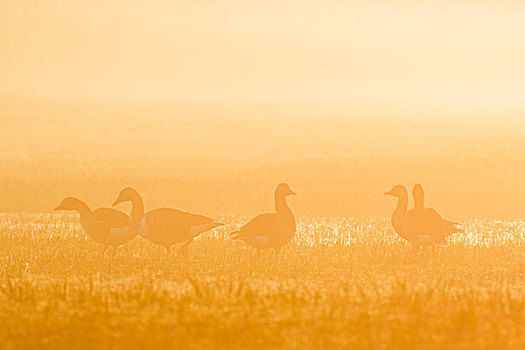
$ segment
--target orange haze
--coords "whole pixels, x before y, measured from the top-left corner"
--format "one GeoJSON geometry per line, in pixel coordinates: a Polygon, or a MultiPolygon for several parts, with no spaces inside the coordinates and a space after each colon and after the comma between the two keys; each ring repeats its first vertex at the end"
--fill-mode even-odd
{"type": "Polygon", "coordinates": [[[240,1],[31,1],[17,2],[0,0],[0,211],[48,211],[65,195],[81,196],[93,206],[108,205],[122,187],[130,184],[141,191],[148,207],[168,205],[211,214],[250,214],[273,207],[268,195],[277,183],[287,181],[301,194],[293,200],[298,216],[389,216],[394,205],[382,192],[398,182],[410,186],[419,181],[426,187],[427,202],[448,217],[520,217],[525,207],[525,134],[525,4],[520,1],[400,1],[270,1],[266,2],[240,1]]]}

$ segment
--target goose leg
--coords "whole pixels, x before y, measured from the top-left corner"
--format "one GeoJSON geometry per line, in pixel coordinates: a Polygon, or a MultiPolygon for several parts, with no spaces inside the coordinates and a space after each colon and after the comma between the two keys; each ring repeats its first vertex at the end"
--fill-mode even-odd
{"type": "Polygon", "coordinates": [[[275,254],[275,261],[277,262],[279,261],[280,253],[280,249],[282,248],[278,247],[276,247],[274,248],[275,254]]]}
{"type": "Polygon", "coordinates": [[[253,248],[255,249],[253,254],[249,254],[251,255],[248,257],[250,265],[257,266],[259,263],[260,257],[260,253],[261,249],[257,248],[253,248]]]}
{"type": "Polygon", "coordinates": [[[180,251],[182,256],[187,259],[189,256],[188,249],[188,245],[193,241],[189,240],[183,244],[180,251]]]}
{"type": "Polygon", "coordinates": [[[120,250],[121,247],[119,246],[117,247],[116,248],[116,252],[114,256],[114,259],[118,258],[120,250]]]}
{"type": "Polygon", "coordinates": [[[108,251],[111,250],[111,246],[107,245],[106,244],[102,252],[102,257],[105,258],[107,254],[108,251]]]}

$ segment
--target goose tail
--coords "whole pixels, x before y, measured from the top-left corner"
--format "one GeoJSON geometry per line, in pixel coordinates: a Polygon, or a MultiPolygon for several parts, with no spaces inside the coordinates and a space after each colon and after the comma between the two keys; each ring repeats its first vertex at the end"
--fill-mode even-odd
{"type": "Polygon", "coordinates": [[[456,233],[464,232],[463,228],[462,227],[461,228],[462,224],[451,221],[445,220],[445,230],[447,234],[448,235],[456,233]]]}
{"type": "Polygon", "coordinates": [[[456,226],[460,226],[464,225],[462,223],[458,223],[453,221],[447,220],[445,220],[446,223],[452,225],[456,226]]]}

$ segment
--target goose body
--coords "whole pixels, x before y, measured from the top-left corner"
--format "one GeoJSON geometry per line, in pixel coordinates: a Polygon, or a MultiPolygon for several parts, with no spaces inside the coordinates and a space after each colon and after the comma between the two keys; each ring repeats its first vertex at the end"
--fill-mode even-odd
{"type": "Polygon", "coordinates": [[[286,197],[290,195],[296,195],[287,184],[279,184],[275,191],[275,213],[264,214],[257,216],[240,228],[239,231],[232,233],[232,238],[242,240],[251,246],[257,249],[262,249],[273,248],[277,255],[283,246],[287,244],[294,237],[296,230],[296,223],[293,213],[286,203],[286,197]]]}
{"type": "Polygon", "coordinates": [[[411,211],[407,211],[408,201],[408,193],[405,187],[401,185],[396,185],[389,191],[384,193],[398,198],[398,205],[392,216],[392,224],[396,232],[402,237],[415,245],[439,245],[446,244],[445,237],[450,234],[448,221],[444,220],[434,209],[429,208],[425,208],[422,201],[418,201],[417,205],[411,211]]]}
{"type": "Polygon", "coordinates": [[[83,228],[87,235],[93,240],[107,246],[120,247],[138,235],[138,231],[131,228],[129,217],[121,211],[110,208],[101,208],[91,211],[88,205],[84,202],[77,198],[69,197],[64,199],[61,203],[55,210],[73,210],[78,212],[80,216],[80,221],[83,228]]]}
{"type": "Polygon", "coordinates": [[[163,221],[169,221],[181,223],[189,226],[190,234],[192,238],[196,237],[202,233],[214,228],[222,225],[205,216],[194,214],[171,208],[159,208],[146,212],[142,220],[139,233],[144,236],[150,235],[150,226],[152,222],[160,220],[163,221]]]}
{"type": "Polygon", "coordinates": [[[138,234],[144,238],[163,246],[168,250],[174,245],[178,243],[186,243],[183,247],[184,251],[189,243],[197,236],[203,232],[222,225],[212,219],[202,215],[194,214],[171,208],[157,208],[144,213],[144,206],[143,201],[139,193],[135,190],[131,188],[125,188],[120,192],[119,196],[113,205],[117,205],[122,202],[131,201],[132,205],[132,210],[130,218],[131,225],[138,229],[138,234]]]}
{"type": "Polygon", "coordinates": [[[424,245],[433,244],[446,244],[445,237],[446,238],[444,221],[441,217],[435,210],[423,208],[409,211],[406,217],[408,235],[414,239],[415,238],[424,245]]]}
{"type": "Polygon", "coordinates": [[[414,200],[414,208],[406,214],[412,217],[409,221],[414,220],[419,227],[423,225],[425,221],[432,222],[432,227],[439,227],[438,220],[444,226],[443,239],[442,243],[446,244],[445,237],[458,232],[464,232],[461,228],[461,224],[451,221],[442,218],[440,214],[434,209],[425,207],[424,202],[424,190],[420,184],[416,184],[414,187],[412,192],[414,200]]]}

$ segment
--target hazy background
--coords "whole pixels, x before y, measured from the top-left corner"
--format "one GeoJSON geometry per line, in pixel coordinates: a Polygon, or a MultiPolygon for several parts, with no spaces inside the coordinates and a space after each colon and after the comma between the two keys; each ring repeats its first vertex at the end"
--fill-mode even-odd
{"type": "Polygon", "coordinates": [[[97,1],[0,1],[0,211],[49,211],[65,195],[77,195],[95,206],[110,204],[122,186],[133,185],[143,194],[147,207],[166,205],[216,215],[259,212],[272,209],[272,191],[277,182],[286,181],[301,194],[290,202],[298,215],[333,216],[388,216],[395,203],[381,194],[397,182],[410,186],[420,181],[427,190],[427,202],[447,216],[521,218],[525,204],[525,137],[525,3],[518,1],[352,1],[97,1]]]}

